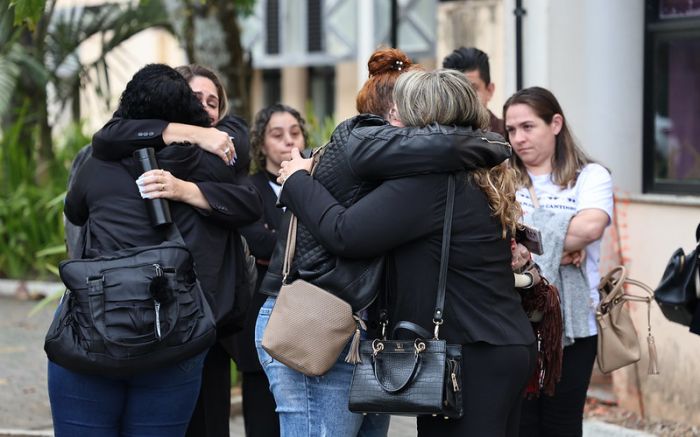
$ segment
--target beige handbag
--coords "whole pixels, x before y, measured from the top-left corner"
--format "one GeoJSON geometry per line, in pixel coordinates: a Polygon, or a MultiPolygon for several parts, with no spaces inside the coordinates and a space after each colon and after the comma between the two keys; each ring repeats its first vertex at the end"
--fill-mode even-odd
{"type": "Polygon", "coordinates": [[[292,215],[285,251],[283,267],[283,283],[263,335],[262,346],[273,358],[291,368],[309,376],[320,376],[327,372],[335,363],[351,336],[355,333],[357,338],[352,343],[359,343],[360,330],[362,323],[360,319],[354,315],[350,304],[330,293],[302,279],[298,279],[288,285],[287,281],[295,249],[297,217],[292,215]]]}
{"type": "Polygon", "coordinates": [[[596,313],[596,319],[598,330],[598,340],[597,361],[600,369],[604,374],[639,361],[641,357],[639,339],[630,315],[629,308],[625,303],[629,301],[645,302],[648,307],[648,334],[647,338],[649,353],[649,374],[659,374],[658,368],[655,343],[651,332],[650,317],[653,292],[651,288],[643,283],[627,277],[626,269],[621,265],[612,269],[600,282],[598,289],[600,296],[600,301],[596,313]],[[648,295],[641,296],[625,293],[624,286],[627,284],[634,285],[643,289],[648,295]]]}

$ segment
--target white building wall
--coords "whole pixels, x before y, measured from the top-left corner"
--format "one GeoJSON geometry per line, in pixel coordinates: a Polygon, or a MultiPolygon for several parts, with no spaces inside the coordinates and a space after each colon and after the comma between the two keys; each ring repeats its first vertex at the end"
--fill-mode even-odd
{"type": "MultiPolygon", "coordinates": [[[[551,90],[559,100],[572,130],[586,151],[612,170],[615,187],[626,192],[640,193],[642,174],[642,127],[644,3],[636,0],[526,0],[522,3],[527,12],[523,24],[523,86],[542,86],[551,90]]],[[[514,92],[514,80],[508,82],[514,92]]],[[[514,1],[505,2],[514,5],[514,1]]]]}
{"type": "Polygon", "coordinates": [[[644,2],[625,0],[621,1],[587,0],[583,12],[585,23],[580,39],[584,42],[582,59],[586,60],[583,66],[585,87],[581,90],[585,96],[586,115],[582,118],[585,124],[581,137],[593,155],[604,157],[613,172],[614,183],[619,189],[633,193],[640,193],[642,188],[642,149],[644,45],[644,2]]]}
{"type": "Polygon", "coordinates": [[[454,50],[462,46],[467,47],[474,46],[485,52],[489,57],[491,81],[495,86],[494,94],[488,106],[490,110],[500,118],[504,101],[512,92],[513,87],[508,87],[506,80],[504,62],[507,58],[505,54],[506,48],[505,44],[506,40],[505,35],[508,21],[512,16],[512,9],[502,8],[502,0],[471,0],[464,2],[453,2],[439,3],[436,34],[436,67],[441,67],[443,59],[454,50]]]}
{"type": "MultiPolygon", "coordinates": [[[[636,0],[523,0],[526,12],[523,25],[523,61],[524,87],[538,85],[550,89],[560,101],[571,128],[585,150],[611,170],[617,197],[617,230],[620,235],[620,254],[631,276],[655,287],[672,252],[680,246],[690,250],[700,214],[700,197],[642,194],[643,110],[644,1],[636,0]]],[[[613,373],[615,392],[621,405],[650,417],[700,424],[700,395],[697,390],[700,380],[694,364],[698,362],[697,336],[688,333],[687,329],[667,321],[653,303],[652,321],[662,375],[647,376],[646,331],[646,308],[635,304],[632,309],[643,352],[642,361],[613,373]]],[[[513,68],[506,71],[508,85],[515,91],[514,23],[506,34],[510,44],[507,55],[513,68]]],[[[504,0],[504,9],[513,11],[515,0],[504,0]]]]}

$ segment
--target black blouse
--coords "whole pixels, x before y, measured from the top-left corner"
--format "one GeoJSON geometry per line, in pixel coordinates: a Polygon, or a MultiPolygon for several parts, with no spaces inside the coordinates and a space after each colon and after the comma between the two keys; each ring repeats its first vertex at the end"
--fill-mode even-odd
{"type": "MultiPolygon", "coordinates": [[[[330,252],[339,256],[367,258],[389,253],[388,280],[390,291],[390,322],[408,320],[417,323],[432,332],[432,314],[435,304],[446,196],[447,176],[443,174],[417,176],[386,181],[347,209],[339,204],[320,183],[301,170],[293,174],[285,183],[280,199],[330,252]]],[[[498,220],[492,217],[486,195],[463,174],[459,172],[455,202],[442,336],[451,342],[463,344],[481,342],[497,345],[528,345],[534,342],[533,333],[514,287],[509,240],[501,237],[502,228],[498,220]]]]}

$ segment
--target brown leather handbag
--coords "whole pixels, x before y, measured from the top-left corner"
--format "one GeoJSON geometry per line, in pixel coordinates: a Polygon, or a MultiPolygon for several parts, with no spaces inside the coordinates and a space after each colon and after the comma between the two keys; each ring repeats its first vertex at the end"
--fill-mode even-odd
{"type": "Polygon", "coordinates": [[[327,372],[335,363],[351,336],[355,333],[357,338],[353,343],[358,343],[362,321],[354,315],[350,304],[327,291],[302,279],[298,279],[288,285],[287,279],[294,254],[297,224],[297,216],[291,217],[283,267],[283,283],[263,335],[262,346],[273,358],[291,368],[309,376],[320,376],[327,372]]]}
{"type": "Polygon", "coordinates": [[[626,270],[623,266],[617,266],[601,279],[598,288],[600,295],[600,301],[596,313],[596,319],[598,330],[598,346],[597,361],[601,371],[607,373],[639,361],[641,357],[639,339],[626,302],[633,301],[646,303],[648,308],[648,333],[647,338],[649,353],[649,374],[659,374],[658,369],[655,342],[651,332],[650,316],[653,291],[650,287],[641,282],[628,277],[626,270]],[[647,293],[643,296],[626,293],[624,288],[626,284],[638,286],[647,293]]]}

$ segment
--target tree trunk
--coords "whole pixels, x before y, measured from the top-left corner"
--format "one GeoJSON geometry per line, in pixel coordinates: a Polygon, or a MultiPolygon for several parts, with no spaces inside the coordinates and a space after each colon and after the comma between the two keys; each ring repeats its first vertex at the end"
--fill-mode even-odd
{"type": "Polygon", "coordinates": [[[229,100],[232,108],[232,112],[248,120],[252,120],[250,96],[252,70],[251,65],[251,58],[247,54],[241,44],[241,30],[238,21],[238,12],[235,3],[227,0],[219,0],[220,10],[218,16],[225,35],[225,43],[229,53],[228,62],[220,68],[220,72],[227,78],[228,84],[229,100]]]}
{"type": "MultiPolygon", "coordinates": [[[[53,145],[47,110],[48,103],[46,87],[48,83],[37,83],[27,75],[22,75],[19,79],[12,100],[12,107],[17,110],[27,101],[29,109],[19,135],[21,143],[26,149],[28,156],[34,155],[36,159],[35,181],[39,186],[47,182],[49,167],[53,161],[54,157],[53,145]]],[[[38,39],[44,37],[43,27],[46,23],[41,19],[34,33],[25,28],[20,39],[20,43],[25,46],[26,53],[31,53],[35,59],[43,59],[43,43],[37,43],[38,39]]]]}
{"type": "Polygon", "coordinates": [[[248,120],[252,119],[250,99],[251,65],[250,58],[241,44],[240,28],[238,21],[239,7],[235,1],[227,0],[219,0],[204,2],[189,0],[163,0],[175,30],[186,52],[189,61],[211,68],[219,73],[229,99],[231,112],[248,120]]]}

